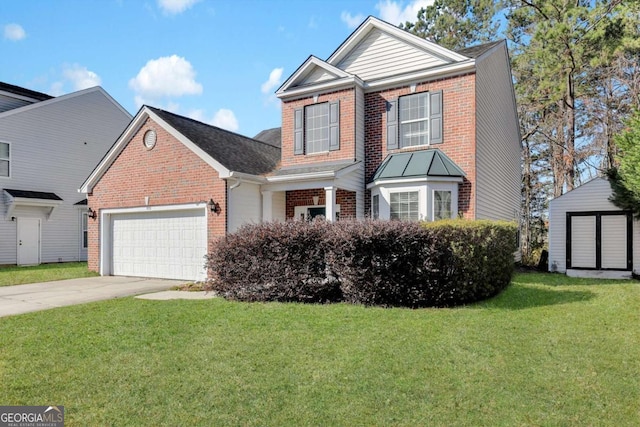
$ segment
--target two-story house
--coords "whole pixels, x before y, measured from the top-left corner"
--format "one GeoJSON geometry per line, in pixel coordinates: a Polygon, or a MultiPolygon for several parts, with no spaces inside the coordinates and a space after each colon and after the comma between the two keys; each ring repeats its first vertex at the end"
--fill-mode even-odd
{"type": "Polygon", "coordinates": [[[117,137],[131,120],[131,115],[99,87],[92,88],[57,97],[48,95],[5,83],[0,83],[0,265],[7,264],[31,265],[43,262],[61,262],[86,260],[88,243],[87,229],[89,213],[85,197],[77,192],[77,188],[109,149],[117,137]]]}
{"type": "Polygon", "coordinates": [[[371,217],[380,219],[431,220],[455,217],[517,220],[520,201],[520,147],[519,128],[506,43],[501,41],[453,52],[370,16],[325,61],[311,55],[284,83],[276,93],[282,102],[282,126],[248,138],[145,105],[80,190],[88,194],[89,206],[101,215],[89,224],[89,266],[101,273],[195,279],[203,278],[202,261],[209,243],[248,222],[307,218],[321,215],[330,220],[371,217]]]}

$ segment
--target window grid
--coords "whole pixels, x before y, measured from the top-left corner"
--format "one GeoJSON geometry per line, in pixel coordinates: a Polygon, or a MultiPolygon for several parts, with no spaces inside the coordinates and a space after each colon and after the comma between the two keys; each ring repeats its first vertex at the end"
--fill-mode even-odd
{"type": "Polygon", "coordinates": [[[321,104],[310,105],[305,107],[305,135],[306,153],[315,153],[329,150],[329,103],[323,103],[321,104]]]}
{"type": "Polygon", "coordinates": [[[10,177],[10,145],[7,143],[0,143],[0,177],[10,177]]]}
{"type": "Polygon", "coordinates": [[[400,147],[423,145],[429,144],[429,93],[425,92],[401,97],[399,105],[400,119],[400,147]]]}
{"type": "Polygon", "coordinates": [[[419,220],[419,192],[397,192],[390,194],[390,218],[393,220],[419,220]]]}

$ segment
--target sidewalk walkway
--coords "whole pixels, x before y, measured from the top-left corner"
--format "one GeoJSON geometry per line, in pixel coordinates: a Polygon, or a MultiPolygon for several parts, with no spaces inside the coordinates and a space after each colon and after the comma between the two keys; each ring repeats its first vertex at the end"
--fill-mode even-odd
{"type": "Polygon", "coordinates": [[[59,307],[154,292],[165,291],[174,286],[188,282],[181,281],[113,276],[101,276],[97,277],[82,278],[58,281],[0,287],[0,317],[13,315],[59,307]]]}

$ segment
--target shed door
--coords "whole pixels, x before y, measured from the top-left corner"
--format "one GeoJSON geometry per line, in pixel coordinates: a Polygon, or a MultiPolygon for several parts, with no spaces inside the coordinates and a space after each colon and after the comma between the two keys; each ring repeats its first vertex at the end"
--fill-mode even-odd
{"type": "Polygon", "coordinates": [[[632,270],[633,266],[632,257],[633,250],[632,233],[632,214],[627,212],[611,211],[597,212],[567,213],[567,268],[588,269],[632,270]]]}
{"type": "Polygon", "coordinates": [[[571,231],[571,267],[576,268],[587,268],[596,269],[596,216],[578,216],[572,218],[571,231]]]}
{"type": "Polygon", "coordinates": [[[116,275],[195,280],[203,280],[205,276],[204,262],[207,248],[206,227],[206,214],[204,209],[195,210],[163,211],[112,214],[112,274],[116,275]]]}

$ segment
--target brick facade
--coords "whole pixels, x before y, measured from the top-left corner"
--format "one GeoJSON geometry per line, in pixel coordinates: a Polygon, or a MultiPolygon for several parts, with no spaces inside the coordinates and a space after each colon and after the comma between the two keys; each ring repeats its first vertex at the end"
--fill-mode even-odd
{"type": "MultiPolygon", "coordinates": [[[[109,168],[88,196],[88,206],[96,211],[112,208],[125,208],[145,206],[145,197],[149,196],[149,206],[177,205],[204,202],[212,199],[220,204],[221,211],[219,215],[207,212],[209,242],[220,236],[224,236],[226,229],[227,199],[225,181],[220,179],[217,172],[183,144],[178,141],[163,128],[148,118],[147,120],[109,168]],[[155,147],[149,151],[144,145],[143,140],[145,132],[150,129],[154,129],[158,135],[155,147]]],[[[99,271],[99,241],[100,215],[95,219],[89,219],[88,225],[89,245],[88,249],[89,269],[93,271],[99,271]]]]}
{"type": "Polygon", "coordinates": [[[318,95],[317,103],[332,102],[339,101],[340,130],[339,134],[340,146],[339,150],[307,155],[294,155],[294,111],[299,108],[316,103],[312,97],[282,102],[282,157],[281,166],[285,167],[298,165],[303,166],[308,164],[352,159],[356,159],[355,132],[355,89],[347,89],[318,95]]]}
{"type": "MultiPolygon", "coordinates": [[[[286,191],[286,218],[294,218],[295,206],[314,206],[313,197],[318,195],[319,199],[318,205],[326,206],[325,189],[317,189],[286,191]]],[[[340,218],[345,219],[352,219],[356,217],[356,197],[355,193],[341,189],[337,189],[336,194],[336,204],[340,205],[340,218]]]]}
{"type": "MultiPolygon", "coordinates": [[[[475,134],[475,74],[468,74],[463,76],[459,76],[417,84],[415,93],[439,90],[443,90],[443,144],[433,144],[430,148],[438,148],[454,161],[466,174],[464,181],[459,187],[459,196],[458,209],[466,219],[475,219],[476,145],[475,134]]],[[[365,176],[368,183],[378,167],[389,153],[401,152],[424,149],[424,146],[392,150],[387,150],[386,131],[387,101],[397,100],[401,96],[411,94],[409,85],[365,94],[365,176]]],[[[366,193],[365,210],[368,214],[370,208],[370,191],[366,193]]]]}

